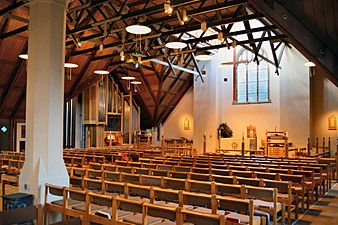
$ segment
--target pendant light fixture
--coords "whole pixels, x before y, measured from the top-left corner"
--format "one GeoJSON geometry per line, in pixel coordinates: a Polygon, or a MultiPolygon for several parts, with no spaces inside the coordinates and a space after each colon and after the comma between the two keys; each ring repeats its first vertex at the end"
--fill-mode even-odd
{"type": "Polygon", "coordinates": [[[94,73],[100,75],[105,75],[109,74],[109,71],[103,70],[95,70],[94,73]]]}
{"type": "Polygon", "coordinates": [[[135,77],[131,76],[122,76],[121,79],[123,80],[127,80],[128,83],[127,88],[128,90],[132,89],[130,88],[131,84],[131,80],[135,80],[135,77]]]}
{"type": "Polygon", "coordinates": [[[131,25],[126,27],[126,31],[129,33],[137,35],[142,35],[147,34],[151,32],[151,28],[148,27],[143,25],[131,25]]]}
{"type": "Polygon", "coordinates": [[[209,61],[213,58],[212,57],[211,55],[204,54],[199,55],[195,56],[196,60],[203,61],[209,61]]]}
{"type": "Polygon", "coordinates": [[[131,81],[131,84],[138,85],[143,83],[140,81],[131,81]]]}
{"type": "Polygon", "coordinates": [[[110,72],[106,70],[96,70],[95,69],[94,74],[97,74],[101,76],[99,84],[102,86],[103,86],[103,81],[104,75],[108,75],[110,72]]]}
{"type": "Polygon", "coordinates": [[[65,62],[64,67],[69,69],[69,74],[67,74],[67,79],[70,80],[72,79],[72,75],[71,70],[78,67],[78,64],[72,63],[66,63],[65,62]]]}
{"type": "Polygon", "coordinates": [[[121,78],[121,79],[126,80],[135,80],[135,77],[131,76],[124,76],[122,77],[121,78]]]}
{"type": "Polygon", "coordinates": [[[138,92],[137,91],[136,85],[139,85],[143,83],[140,81],[131,81],[130,83],[134,85],[134,92],[138,92]]]}
{"type": "MultiPolygon", "coordinates": [[[[147,34],[148,34],[152,31],[151,28],[148,27],[143,25],[129,25],[131,26],[127,26],[126,29],[127,32],[135,35],[136,37],[136,50],[138,47],[138,50],[141,54],[142,50],[142,40],[141,36],[147,34]],[[139,37],[139,41],[137,42],[138,37],[139,37]]],[[[122,57],[121,57],[122,59],[124,58],[122,57]]]]}
{"type": "Polygon", "coordinates": [[[169,42],[165,44],[166,47],[170,49],[182,49],[188,46],[187,45],[187,44],[183,42],[169,42]]]}

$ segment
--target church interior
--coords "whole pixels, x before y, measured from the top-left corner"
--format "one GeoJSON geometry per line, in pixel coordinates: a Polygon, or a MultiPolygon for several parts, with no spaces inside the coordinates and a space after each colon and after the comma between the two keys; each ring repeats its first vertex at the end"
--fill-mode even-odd
{"type": "Polygon", "coordinates": [[[338,130],[338,2],[333,0],[51,0],[0,0],[0,224],[73,225],[156,225],[316,225],[335,224],[338,218],[338,130]]]}

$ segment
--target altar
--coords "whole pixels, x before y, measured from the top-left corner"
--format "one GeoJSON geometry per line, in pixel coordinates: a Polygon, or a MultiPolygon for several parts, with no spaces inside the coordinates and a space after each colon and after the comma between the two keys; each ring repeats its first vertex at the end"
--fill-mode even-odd
{"type": "Polygon", "coordinates": [[[244,154],[249,155],[251,150],[252,151],[253,151],[257,149],[256,146],[256,139],[254,138],[220,138],[220,145],[219,150],[222,150],[222,152],[226,152],[228,154],[234,154],[232,155],[242,154],[242,142],[244,139],[244,146],[243,146],[246,153],[244,154]]]}

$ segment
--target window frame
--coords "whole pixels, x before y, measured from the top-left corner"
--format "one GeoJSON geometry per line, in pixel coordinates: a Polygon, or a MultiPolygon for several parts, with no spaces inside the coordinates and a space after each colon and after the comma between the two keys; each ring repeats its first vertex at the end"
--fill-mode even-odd
{"type": "MultiPolygon", "coordinates": [[[[260,104],[271,103],[270,88],[270,70],[268,62],[266,62],[267,64],[267,100],[265,100],[259,101],[259,65],[255,62],[252,61],[246,64],[245,75],[245,85],[246,91],[245,98],[246,96],[246,101],[240,102],[238,100],[238,66],[244,63],[245,62],[238,62],[240,57],[246,52],[250,52],[250,51],[244,48],[242,48],[238,51],[238,55],[235,49],[234,52],[234,61],[233,72],[234,76],[233,89],[234,87],[233,94],[233,105],[255,104],[260,104]],[[249,77],[248,75],[249,67],[249,63],[254,63],[256,66],[256,76],[257,82],[256,101],[249,101],[248,88],[248,81],[249,77]]],[[[260,50],[266,55],[265,51],[262,49],[260,50]]]]}

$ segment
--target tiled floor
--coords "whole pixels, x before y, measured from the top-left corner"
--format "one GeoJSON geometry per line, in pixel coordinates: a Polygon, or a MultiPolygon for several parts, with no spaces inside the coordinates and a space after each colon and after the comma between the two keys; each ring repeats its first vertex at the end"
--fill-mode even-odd
{"type": "Polygon", "coordinates": [[[338,183],[336,183],[330,191],[311,207],[310,208],[310,209],[305,212],[305,214],[300,216],[299,219],[294,225],[334,225],[338,224],[338,183]]]}

